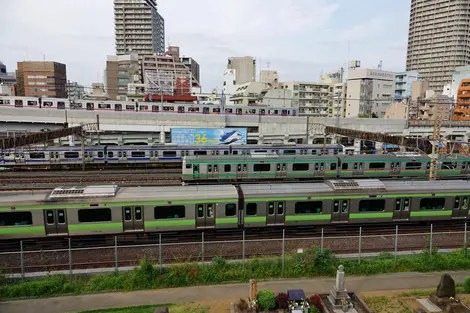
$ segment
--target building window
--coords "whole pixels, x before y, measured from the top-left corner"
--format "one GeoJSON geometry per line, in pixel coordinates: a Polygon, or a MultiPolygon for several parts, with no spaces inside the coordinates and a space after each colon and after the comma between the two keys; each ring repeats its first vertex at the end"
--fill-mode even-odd
{"type": "Polygon", "coordinates": [[[127,78],[119,78],[118,82],[119,81],[121,83],[128,83],[129,81],[129,79],[127,78]]]}
{"type": "Polygon", "coordinates": [[[118,74],[121,75],[128,75],[128,72],[126,71],[119,71],[118,74]]]}

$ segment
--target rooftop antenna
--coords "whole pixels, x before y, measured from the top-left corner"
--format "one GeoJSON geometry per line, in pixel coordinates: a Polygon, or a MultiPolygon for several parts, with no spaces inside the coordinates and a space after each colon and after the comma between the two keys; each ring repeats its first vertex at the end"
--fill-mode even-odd
{"type": "Polygon", "coordinates": [[[266,62],[267,68],[268,72],[270,70],[270,66],[271,62],[269,61],[266,62]]]}

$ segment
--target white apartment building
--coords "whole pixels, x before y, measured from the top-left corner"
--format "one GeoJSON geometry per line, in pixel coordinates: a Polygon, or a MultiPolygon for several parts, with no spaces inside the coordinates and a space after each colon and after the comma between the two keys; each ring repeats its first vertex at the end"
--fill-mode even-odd
{"type": "Polygon", "coordinates": [[[114,0],[115,31],[116,55],[125,55],[134,52],[140,55],[150,55],[154,53],[163,54],[165,51],[165,41],[164,20],[162,16],[158,13],[156,0],[114,0]]]}
{"type": "Polygon", "coordinates": [[[347,85],[346,113],[345,118],[362,117],[372,117],[376,116],[380,118],[384,117],[386,109],[393,101],[393,97],[395,89],[395,73],[381,70],[369,69],[350,69],[348,74],[347,85]]]}
{"type": "Polygon", "coordinates": [[[342,117],[344,118],[346,114],[346,110],[347,88],[347,83],[345,82],[341,82],[343,83],[339,83],[333,84],[333,88],[332,95],[333,101],[330,103],[329,112],[328,111],[330,117],[342,117]]]}
{"type": "Polygon", "coordinates": [[[445,84],[451,83],[453,73],[456,67],[460,66],[464,66],[470,63],[470,42],[469,38],[470,26],[470,1],[466,0],[412,0],[411,3],[406,71],[415,70],[419,72],[421,79],[429,81],[430,88],[436,92],[441,93],[445,84]]]}
{"type": "Polygon", "coordinates": [[[224,71],[223,82],[223,94],[225,98],[225,104],[230,105],[235,103],[230,99],[231,96],[235,94],[237,88],[236,79],[236,70],[232,69],[227,69],[224,71]]]}
{"type": "Polygon", "coordinates": [[[243,105],[245,106],[256,105],[260,103],[262,98],[267,90],[268,89],[266,84],[258,82],[250,82],[245,84],[237,85],[236,88],[235,93],[230,96],[230,100],[236,105],[243,105]]]}
{"type": "Polygon", "coordinates": [[[298,107],[299,111],[299,114],[321,117],[327,117],[329,108],[333,102],[332,93],[333,88],[328,83],[316,82],[298,82],[294,81],[292,82],[284,82],[280,83],[280,88],[284,88],[292,92],[292,107],[298,107]]]}
{"type": "Polygon", "coordinates": [[[256,82],[256,60],[252,57],[246,56],[244,57],[232,57],[228,59],[227,69],[232,69],[236,71],[236,84],[239,85],[244,84],[250,82],[256,82]]]}

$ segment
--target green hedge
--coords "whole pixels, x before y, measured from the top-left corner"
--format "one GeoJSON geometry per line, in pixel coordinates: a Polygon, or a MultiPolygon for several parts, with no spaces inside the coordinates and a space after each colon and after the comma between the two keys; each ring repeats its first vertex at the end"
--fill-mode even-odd
{"type": "Polygon", "coordinates": [[[148,261],[143,261],[140,267],[126,273],[101,275],[86,277],[76,276],[71,282],[66,275],[54,275],[41,280],[14,284],[9,284],[0,278],[4,282],[0,287],[0,298],[13,298],[53,296],[67,294],[77,294],[110,291],[126,291],[146,289],[179,287],[199,285],[218,284],[226,282],[246,282],[250,279],[290,278],[324,276],[331,276],[335,274],[337,267],[340,263],[344,265],[347,275],[372,275],[384,273],[403,272],[425,272],[451,270],[470,270],[470,258],[466,258],[462,250],[447,254],[430,253],[424,252],[418,255],[398,257],[396,263],[392,254],[383,254],[377,257],[359,260],[339,260],[328,250],[321,251],[317,248],[311,248],[300,254],[291,255],[286,257],[284,270],[282,270],[282,263],[280,258],[267,258],[251,259],[244,265],[240,262],[227,262],[220,258],[215,258],[211,264],[202,265],[194,263],[164,267],[162,273],[148,261]]]}

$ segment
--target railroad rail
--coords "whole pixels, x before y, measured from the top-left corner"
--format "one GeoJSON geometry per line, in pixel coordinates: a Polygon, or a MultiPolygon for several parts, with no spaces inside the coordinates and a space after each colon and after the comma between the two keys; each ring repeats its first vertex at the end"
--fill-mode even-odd
{"type": "Polygon", "coordinates": [[[356,226],[347,227],[345,226],[303,229],[299,228],[278,228],[268,229],[261,232],[257,229],[233,231],[216,231],[151,234],[147,236],[128,235],[104,237],[100,239],[96,237],[70,238],[55,238],[44,241],[0,241],[0,267],[5,267],[9,273],[20,273],[77,269],[106,268],[138,265],[143,258],[162,264],[209,261],[215,257],[222,257],[226,259],[239,260],[262,256],[278,256],[295,253],[314,246],[330,249],[335,254],[359,254],[366,253],[412,251],[422,250],[429,251],[435,248],[444,249],[466,248],[466,223],[460,222],[413,225],[388,225],[364,225],[360,228],[356,226]],[[8,246],[10,251],[4,251],[8,246]]]}

